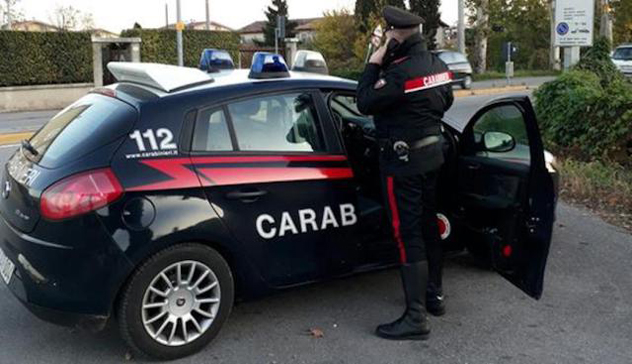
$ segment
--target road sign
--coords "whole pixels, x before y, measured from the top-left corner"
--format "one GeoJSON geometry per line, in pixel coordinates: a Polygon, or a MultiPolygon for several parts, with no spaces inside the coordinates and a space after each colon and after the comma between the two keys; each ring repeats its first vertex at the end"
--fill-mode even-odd
{"type": "Polygon", "coordinates": [[[286,38],[286,17],[284,16],[279,16],[281,15],[277,16],[277,20],[278,36],[279,39],[283,39],[286,38]]]}
{"type": "Polygon", "coordinates": [[[589,46],[593,46],[594,22],[594,0],[556,0],[555,33],[555,45],[562,47],[589,46]]]}

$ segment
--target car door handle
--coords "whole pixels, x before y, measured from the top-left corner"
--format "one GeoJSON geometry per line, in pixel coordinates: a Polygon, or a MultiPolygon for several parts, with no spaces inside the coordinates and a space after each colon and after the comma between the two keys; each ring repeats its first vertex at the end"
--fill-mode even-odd
{"type": "Polygon", "coordinates": [[[267,191],[259,190],[254,190],[252,191],[236,191],[230,192],[226,194],[226,198],[233,200],[242,200],[245,202],[253,202],[260,198],[268,193],[267,191]]]}
{"type": "Polygon", "coordinates": [[[481,165],[477,163],[471,163],[467,165],[467,168],[470,170],[479,170],[481,167],[481,165]]]}

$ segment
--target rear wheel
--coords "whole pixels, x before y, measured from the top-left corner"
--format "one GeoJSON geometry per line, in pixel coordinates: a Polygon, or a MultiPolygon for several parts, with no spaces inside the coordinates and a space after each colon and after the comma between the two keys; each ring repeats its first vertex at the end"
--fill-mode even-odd
{"type": "Polygon", "coordinates": [[[164,250],[151,257],[136,271],[123,291],[118,309],[119,326],[123,338],[136,354],[167,360],[184,357],[196,353],[207,345],[217,334],[229,316],[234,300],[234,283],[229,266],[220,254],[211,248],[197,244],[182,244],[164,250]]]}
{"type": "Polygon", "coordinates": [[[461,85],[462,89],[467,89],[467,90],[471,89],[472,85],[472,77],[470,76],[465,76],[464,80],[463,80],[461,85]]]}

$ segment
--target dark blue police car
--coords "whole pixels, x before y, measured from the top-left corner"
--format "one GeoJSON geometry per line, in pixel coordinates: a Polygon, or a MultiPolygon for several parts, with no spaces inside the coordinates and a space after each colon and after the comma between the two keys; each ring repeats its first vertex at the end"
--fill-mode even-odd
{"type": "MultiPolygon", "coordinates": [[[[3,282],[37,317],[60,324],[102,329],[109,318],[117,317],[122,336],[134,351],[164,359],[180,358],[200,350],[215,337],[227,319],[236,298],[248,299],[284,288],[397,264],[397,248],[392,242],[381,196],[372,120],[357,111],[354,82],[322,75],[288,72],[280,56],[257,54],[252,71],[233,70],[210,74],[199,70],[152,64],[111,63],[108,67],[121,83],[97,89],[56,115],[12,156],[4,171],[0,204],[0,270],[3,282]]],[[[534,112],[528,98],[504,98],[483,107],[469,123],[445,122],[447,164],[442,173],[440,226],[447,245],[465,242],[471,251],[487,259],[499,273],[533,298],[540,297],[553,224],[555,203],[554,171],[546,160],[534,112]]]]}

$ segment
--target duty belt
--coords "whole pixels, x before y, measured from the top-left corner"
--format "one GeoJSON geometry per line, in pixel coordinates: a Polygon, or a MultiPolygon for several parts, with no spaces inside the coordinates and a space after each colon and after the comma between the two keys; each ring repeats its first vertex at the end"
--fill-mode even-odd
{"type": "Polygon", "coordinates": [[[409,162],[409,155],[411,150],[421,149],[436,143],[442,139],[438,136],[434,135],[408,143],[410,142],[400,140],[382,139],[378,140],[379,145],[382,152],[388,152],[386,153],[394,152],[397,158],[405,162],[409,162]]]}

